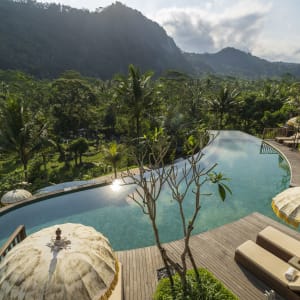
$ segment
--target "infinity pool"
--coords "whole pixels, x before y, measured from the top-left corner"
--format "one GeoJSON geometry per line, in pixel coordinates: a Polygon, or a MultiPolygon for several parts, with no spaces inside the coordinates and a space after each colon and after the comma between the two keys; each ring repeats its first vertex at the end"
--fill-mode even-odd
{"type": "MultiPolygon", "coordinates": [[[[271,153],[275,151],[261,151],[261,140],[247,134],[237,131],[222,131],[213,142],[204,150],[205,154],[202,163],[207,166],[217,162],[216,172],[221,172],[231,179],[228,183],[233,193],[224,203],[219,198],[215,186],[208,184],[203,188],[202,193],[213,192],[212,196],[201,197],[202,206],[195,226],[194,233],[202,232],[236,220],[256,211],[272,218],[278,220],[272,211],[271,204],[272,197],[289,186],[290,174],[288,164],[279,153],[271,153]]],[[[91,226],[108,237],[115,250],[122,250],[153,245],[154,240],[150,223],[136,204],[128,199],[127,195],[135,190],[133,186],[122,186],[119,191],[113,191],[110,185],[56,197],[22,207],[0,216],[0,244],[2,244],[18,225],[25,223],[27,235],[42,228],[57,224],[68,222],[80,223],[91,226]]],[[[162,242],[167,242],[182,238],[182,232],[176,203],[170,200],[169,190],[164,189],[159,202],[157,220],[159,225],[162,242]]],[[[193,212],[192,201],[193,194],[191,192],[185,201],[185,210],[188,215],[193,212]]],[[[179,167],[185,163],[183,161],[178,163],[179,167]]]]}

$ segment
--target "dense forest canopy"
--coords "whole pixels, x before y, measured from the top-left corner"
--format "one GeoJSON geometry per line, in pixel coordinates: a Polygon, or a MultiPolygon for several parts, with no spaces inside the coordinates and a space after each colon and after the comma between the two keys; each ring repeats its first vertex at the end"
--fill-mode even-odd
{"type": "Polygon", "coordinates": [[[39,80],[29,75],[16,71],[0,71],[0,159],[0,185],[4,191],[19,181],[26,180],[33,183],[32,189],[59,182],[77,179],[85,179],[98,176],[118,167],[127,167],[134,164],[128,150],[138,146],[143,136],[147,136],[158,130],[163,130],[164,134],[171,138],[173,152],[168,154],[170,159],[185,155],[185,141],[190,137],[205,129],[229,129],[240,130],[256,135],[261,135],[264,128],[283,126],[289,118],[300,115],[300,83],[290,76],[277,80],[247,80],[230,77],[209,76],[201,78],[195,78],[172,70],[157,78],[152,71],[143,72],[131,64],[126,75],[116,75],[110,80],[105,81],[89,77],[85,77],[76,71],[65,71],[60,77],[50,80],[39,80]]]}
{"type": "Polygon", "coordinates": [[[233,48],[227,48],[214,54],[183,53],[166,33],[164,29],[156,23],[148,19],[139,12],[126,6],[118,1],[110,6],[91,12],[87,10],[72,8],[64,5],[52,3],[41,3],[31,0],[22,1],[0,0],[0,69],[20,70],[40,78],[56,78],[63,72],[70,69],[76,70],[86,76],[91,76],[103,79],[109,79],[116,73],[126,74],[128,65],[133,64],[139,67],[142,71],[153,70],[157,76],[169,69],[181,71],[193,75],[215,74],[251,78],[276,77],[278,78],[287,73],[300,78],[300,65],[288,63],[272,63],[233,48]]]}

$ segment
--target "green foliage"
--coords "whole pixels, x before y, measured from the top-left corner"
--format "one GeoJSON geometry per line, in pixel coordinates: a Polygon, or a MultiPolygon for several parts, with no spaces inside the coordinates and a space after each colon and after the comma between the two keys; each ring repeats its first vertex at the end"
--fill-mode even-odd
{"type": "MultiPolygon", "coordinates": [[[[57,79],[46,81],[38,80],[18,71],[0,71],[0,112],[1,158],[4,162],[0,167],[1,177],[9,177],[13,171],[29,168],[28,174],[34,188],[36,182],[47,185],[49,181],[59,182],[87,176],[99,176],[115,169],[113,163],[104,158],[105,151],[99,153],[99,149],[109,148],[109,141],[116,140],[123,147],[117,151],[119,157],[116,167],[120,168],[136,164],[129,153],[144,148],[144,137],[160,140],[170,144],[164,163],[169,163],[178,157],[188,156],[198,142],[202,131],[216,127],[239,130],[260,136],[265,127],[276,127],[284,125],[289,118],[299,115],[300,111],[299,91],[300,83],[291,78],[287,80],[262,80],[252,81],[235,78],[211,76],[200,78],[192,78],[181,73],[170,72],[164,77],[154,79],[152,72],[140,72],[138,68],[130,65],[127,76],[118,76],[109,81],[83,77],[77,71],[67,71],[57,79]],[[79,137],[86,137],[90,150],[86,153],[71,150],[79,137]],[[73,158],[79,161],[82,154],[84,161],[83,165],[92,164],[91,168],[83,171],[79,165],[74,168],[73,158]],[[43,163],[39,167],[42,176],[49,179],[41,179],[31,166],[37,161],[43,163]],[[133,151],[123,151],[123,149],[133,149],[133,151]]],[[[218,187],[222,200],[225,192],[229,192],[220,180],[218,187]]],[[[198,147],[203,148],[209,139],[202,137],[203,144],[198,147]]]]}
{"type": "Polygon", "coordinates": [[[15,153],[17,157],[21,160],[24,170],[24,178],[27,182],[27,167],[29,161],[40,146],[40,145],[47,134],[46,128],[46,124],[41,122],[33,116],[28,106],[24,105],[24,100],[16,96],[9,96],[0,104],[0,142],[2,151],[15,153]]]}
{"type": "Polygon", "coordinates": [[[230,179],[225,177],[224,176],[222,173],[211,172],[209,175],[209,177],[210,181],[214,184],[217,184],[218,188],[218,191],[222,201],[225,201],[227,192],[231,194],[233,194],[232,193],[231,189],[222,181],[227,181],[230,179]]]}
{"type": "Polygon", "coordinates": [[[115,141],[113,141],[108,145],[104,146],[103,149],[104,159],[107,163],[112,165],[114,172],[115,178],[117,178],[117,166],[119,162],[120,162],[122,158],[122,154],[124,154],[124,150],[122,146],[115,141]]]}
{"type": "Polygon", "coordinates": [[[82,155],[89,150],[89,146],[88,142],[84,137],[83,139],[82,137],[72,141],[69,146],[69,151],[74,153],[75,164],[77,167],[78,162],[77,161],[78,155],[79,157],[80,164],[82,164],[82,155]]]}
{"type": "Polygon", "coordinates": [[[204,148],[208,143],[210,139],[209,132],[204,128],[195,128],[193,134],[189,135],[186,140],[184,144],[184,151],[185,155],[192,155],[192,154],[197,152],[204,148]]]}
{"type": "Polygon", "coordinates": [[[70,138],[75,135],[82,129],[89,130],[93,121],[93,115],[94,107],[96,104],[96,97],[90,86],[84,81],[77,79],[71,79],[59,78],[52,83],[51,98],[50,97],[51,111],[54,118],[53,128],[55,134],[65,138],[70,138]]]}
{"type": "Polygon", "coordinates": [[[156,289],[154,296],[154,300],[214,300],[238,300],[237,296],[236,296],[231,292],[206,269],[200,268],[199,272],[201,280],[201,286],[198,285],[193,270],[189,270],[187,273],[187,278],[188,284],[190,288],[189,295],[185,298],[183,298],[181,283],[180,279],[178,275],[173,275],[175,286],[175,294],[177,298],[173,299],[171,292],[169,279],[165,278],[160,280],[156,289]]]}
{"type": "MultiPolygon", "coordinates": [[[[153,90],[150,85],[153,72],[146,72],[145,74],[141,74],[138,68],[133,65],[129,65],[128,77],[120,76],[122,75],[116,76],[115,80],[117,84],[115,88],[116,94],[115,92],[116,101],[118,102],[122,112],[126,114],[129,118],[130,124],[134,123],[134,132],[131,137],[139,138],[141,135],[141,131],[147,118],[151,112],[156,106],[153,100],[153,95],[152,97],[153,90]]],[[[130,133],[130,126],[129,131],[130,133]]]]}

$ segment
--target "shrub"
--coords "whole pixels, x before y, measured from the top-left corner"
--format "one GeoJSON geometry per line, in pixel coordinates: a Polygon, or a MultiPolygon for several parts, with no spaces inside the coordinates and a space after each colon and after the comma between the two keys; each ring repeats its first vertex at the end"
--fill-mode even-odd
{"type": "MultiPolygon", "coordinates": [[[[189,295],[184,300],[238,300],[237,296],[236,296],[230,291],[206,269],[200,268],[199,272],[201,280],[201,284],[200,288],[196,281],[193,270],[189,270],[187,273],[187,279],[190,287],[191,287],[189,295]]],[[[154,300],[173,300],[171,293],[170,284],[168,278],[164,278],[159,281],[157,288],[154,295],[154,300]]],[[[179,277],[177,274],[173,276],[174,281],[176,300],[183,299],[183,294],[181,286],[181,282],[179,277]]]]}

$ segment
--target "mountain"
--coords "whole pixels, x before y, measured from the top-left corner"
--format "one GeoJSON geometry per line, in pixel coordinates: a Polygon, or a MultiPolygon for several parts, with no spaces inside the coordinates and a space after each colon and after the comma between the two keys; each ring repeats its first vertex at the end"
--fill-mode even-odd
{"type": "Polygon", "coordinates": [[[212,54],[207,53],[203,54],[187,53],[184,54],[186,59],[192,64],[197,75],[201,75],[207,73],[213,73],[221,75],[252,78],[279,77],[288,74],[290,74],[296,77],[300,77],[300,64],[277,62],[271,62],[252,55],[231,47],[227,47],[216,53],[212,54]]]}
{"type": "Polygon", "coordinates": [[[70,69],[79,71],[82,75],[110,79],[115,73],[127,73],[129,64],[136,64],[142,71],[153,70],[158,75],[169,69],[180,71],[193,75],[212,74],[252,78],[279,77],[288,73],[296,77],[300,77],[300,64],[277,62],[270,62],[233,48],[226,48],[217,53],[207,54],[183,53],[166,33],[164,29],[156,23],[148,19],[139,12],[118,2],[104,8],[100,8],[93,12],[86,10],[81,10],[58,4],[50,3],[39,3],[34,0],[0,0],[0,69],[17,69],[41,78],[53,78],[70,69]]]}
{"type": "Polygon", "coordinates": [[[127,7],[119,2],[105,8],[92,12],[85,10],[80,10],[58,4],[42,4],[32,0],[22,1],[0,0],[0,69],[18,69],[39,77],[56,77],[65,70],[74,69],[87,76],[93,76],[105,79],[111,78],[115,73],[127,73],[128,65],[132,63],[140,67],[142,71],[151,69],[159,74],[168,69],[174,69],[190,73],[192,69],[180,50],[161,26],[143,16],[140,12],[127,7]]]}

